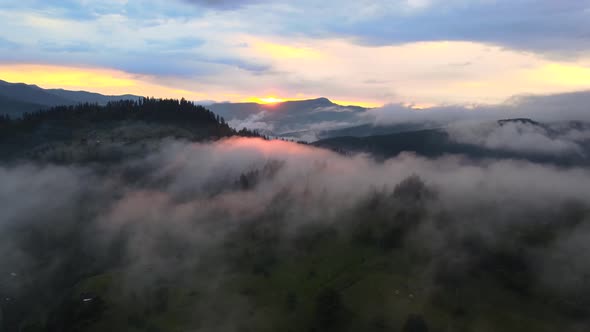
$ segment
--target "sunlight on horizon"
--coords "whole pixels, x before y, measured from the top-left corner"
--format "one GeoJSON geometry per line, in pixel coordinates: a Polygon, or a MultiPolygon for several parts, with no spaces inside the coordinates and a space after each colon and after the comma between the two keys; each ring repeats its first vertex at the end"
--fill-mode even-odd
{"type": "MultiPolygon", "coordinates": [[[[45,89],[54,89],[79,90],[110,95],[120,95],[131,94],[141,96],[151,96],[161,98],[183,98],[194,101],[205,100],[212,100],[219,102],[226,100],[233,103],[242,102],[251,102],[270,106],[289,101],[297,101],[315,99],[319,97],[297,94],[292,98],[270,94],[263,97],[243,97],[238,94],[219,92],[215,94],[191,91],[184,89],[174,88],[151,82],[149,77],[106,68],[98,68],[34,64],[0,64],[0,79],[12,83],[20,83],[36,85],[45,89]]],[[[381,103],[366,101],[354,101],[331,99],[335,104],[360,106],[369,108],[381,106],[381,103]]]]}
{"type": "Polygon", "coordinates": [[[285,99],[276,97],[268,96],[269,97],[254,98],[250,98],[251,101],[261,104],[274,104],[281,103],[286,101],[285,99]]]}

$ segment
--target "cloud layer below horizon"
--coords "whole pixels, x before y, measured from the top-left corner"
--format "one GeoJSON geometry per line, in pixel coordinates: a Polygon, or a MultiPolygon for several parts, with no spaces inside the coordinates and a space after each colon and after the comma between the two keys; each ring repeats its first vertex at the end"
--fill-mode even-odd
{"type": "MultiPolygon", "coordinates": [[[[397,199],[387,194],[411,174],[419,175],[438,195],[435,201],[421,207],[425,211],[423,220],[412,220],[416,226],[408,241],[423,246],[444,263],[447,257],[457,257],[458,239],[473,237],[494,248],[510,242],[505,236],[518,238],[520,231],[555,224],[553,239],[543,247],[527,248],[528,259],[535,268],[536,278],[555,283],[556,288],[578,292],[590,268],[586,259],[561,260],[576,250],[583,250],[588,246],[581,239],[588,237],[588,217],[576,223],[563,222],[562,214],[580,205],[586,212],[590,202],[587,194],[590,181],[588,169],[555,167],[514,160],[495,160],[476,162],[457,156],[428,159],[406,153],[380,164],[365,156],[346,157],[324,150],[287,142],[240,138],[234,138],[207,144],[189,144],[185,142],[169,141],[143,158],[128,161],[120,171],[124,173],[134,170],[134,180],[126,183],[124,174],[114,176],[119,170],[107,176],[88,167],[44,166],[26,163],[17,167],[0,166],[0,195],[4,216],[0,224],[3,239],[0,252],[9,254],[1,255],[0,274],[7,275],[15,270],[26,277],[39,257],[29,251],[25,241],[11,236],[23,226],[53,236],[51,240],[67,239],[69,227],[77,222],[81,213],[86,215],[84,232],[79,235],[92,240],[80,244],[92,248],[93,242],[114,241],[122,233],[127,235],[123,253],[127,264],[148,267],[160,266],[163,274],[181,277],[183,273],[174,273],[199,258],[205,247],[220,241],[239,224],[250,220],[263,221],[270,215],[272,222],[281,226],[286,238],[301,226],[346,223],[357,208],[377,195],[384,195],[381,208],[395,209],[397,199]],[[237,182],[247,172],[260,172],[261,176],[246,188],[235,187],[237,182]],[[192,249],[191,254],[176,258],[161,247],[163,239],[168,246],[192,249]],[[573,284],[550,271],[567,270],[573,284]],[[19,199],[24,194],[28,200],[19,199]]],[[[59,256],[49,262],[42,256],[48,269],[59,265],[59,256]]]]}

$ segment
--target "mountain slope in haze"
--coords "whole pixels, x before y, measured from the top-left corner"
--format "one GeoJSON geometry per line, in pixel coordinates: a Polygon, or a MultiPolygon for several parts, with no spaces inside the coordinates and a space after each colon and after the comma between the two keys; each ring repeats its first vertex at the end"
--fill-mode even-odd
{"type": "Polygon", "coordinates": [[[444,130],[434,129],[430,129],[389,134],[360,137],[352,136],[346,136],[330,138],[318,141],[313,143],[314,146],[332,149],[341,152],[348,153],[367,152],[379,157],[392,157],[404,152],[412,152],[429,157],[437,157],[447,153],[466,153],[472,155],[477,154],[477,149],[470,150],[466,146],[453,144],[450,140],[448,135],[444,130]]]}
{"type": "Polygon", "coordinates": [[[127,100],[139,100],[140,97],[132,95],[109,96],[82,91],[72,91],[60,89],[44,89],[34,85],[30,85],[22,83],[11,83],[0,80],[0,114],[7,114],[13,116],[19,116],[25,113],[55,106],[66,105],[73,105],[83,103],[95,103],[100,105],[104,105],[110,101],[127,100]]]}
{"type": "Polygon", "coordinates": [[[323,130],[353,126],[364,120],[362,116],[368,109],[357,106],[344,106],[336,104],[326,98],[318,98],[309,100],[289,101],[273,104],[243,103],[218,103],[207,106],[213,112],[223,117],[234,127],[260,130],[277,136],[281,134],[323,130]]]}
{"type": "Polygon", "coordinates": [[[349,136],[362,137],[369,136],[390,134],[402,132],[430,129],[435,126],[433,125],[418,123],[404,123],[400,124],[385,125],[381,124],[366,124],[350,127],[325,131],[322,134],[322,138],[349,136]]]}
{"type": "Polygon", "coordinates": [[[41,104],[28,102],[23,101],[14,99],[1,95],[0,96],[0,113],[9,114],[13,114],[12,110],[16,110],[20,113],[33,112],[45,108],[46,106],[41,104]]]}
{"type": "Polygon", "coordinates": [[[363,137],[347,136],[328,138],[313,143],[314,146],[321,147],[344,153],[369,153],[378,158],[387,158],[396,156],[403,152],[410,152],[427,157],[438,157],[448,154],[464,155],[476,159],[485,158],[518,159],[528,160],[536,162],[566,165],[590,165],[590,126],[576,122],[554,125],[544,124],[528,119],[504,119],[496,122],[491,129],[487,128],[488,132],[477,129],[468,128],[475,137],[458,137],[456,129],[443,128],[409,131],[383,135],[376,135],[363,137]],[[548,149],[529,148],[518,141],[522,141],[530,145],[553,145],[564,148],[564,151],[552,151],[548,149]],[[504,140],[511,144],[502,144],[504,140]]]}
{"type": "Polygon", "coordinates": [[[363,137],[379,135],[383,135],[420,130],[431,129],[440,127],[441,126],[431,123],[412,123],[390,124],[367,123],[348,127],[324,130],[307,130],[296,132],[292,132],[280,134],[279,137],[288,139],[301,140],[308,142],[313,142],[330,138],[350,136],[353,137],[363,137]]]}

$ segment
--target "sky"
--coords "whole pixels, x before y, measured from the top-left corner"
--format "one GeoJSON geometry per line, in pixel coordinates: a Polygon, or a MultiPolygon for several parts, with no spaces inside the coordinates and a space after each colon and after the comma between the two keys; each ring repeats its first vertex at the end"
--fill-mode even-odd
{"type": "Polygon", "coordinates": [[[515,95],[541,95],[590,90],[590,0],[354,0],[293,1],[275,0],[70,0],[56,1],[32,0],[0,0],[0,79],[12,82],[23,82],[43,87],[93,91],[108,94],[136,94],[146,96],[185,98],[192,100],[233,101],[271,101],[327,97],[339,103],[375,106],[400,103],[422,108],[438,105],[499,103],[515,95]]]}

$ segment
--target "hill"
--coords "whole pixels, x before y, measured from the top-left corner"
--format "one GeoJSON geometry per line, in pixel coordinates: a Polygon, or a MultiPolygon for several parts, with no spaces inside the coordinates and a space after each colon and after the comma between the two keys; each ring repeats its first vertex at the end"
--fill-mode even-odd
{"type": "Polygon", "coordinates": [[[221,138],[235,135],[253,137],[259,137],[257,133],[247,130],[235,131],[222,119],[203,107],[184,100],[143,98],[138,101],[125,100],[110,102],[103,106],[95,104],[80,104],[73,106],[57,106],[46,110],[23,114],[23,118],[15,119],[0,116],[0,161],[27,158],[36,160],[63,163],[95,161],[113,161],[126,158],[128,153],[141,152],[136,148],[141,145],[144,149],[151,144],[157,145],[162,139],[171,138],[193,141],[215,140],[221,138]]]}

